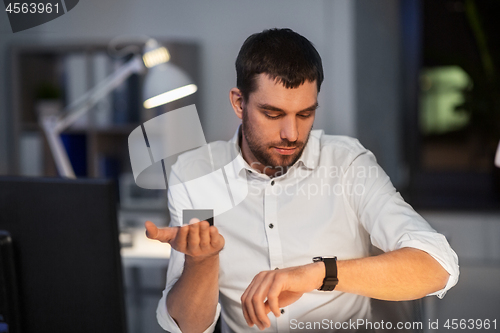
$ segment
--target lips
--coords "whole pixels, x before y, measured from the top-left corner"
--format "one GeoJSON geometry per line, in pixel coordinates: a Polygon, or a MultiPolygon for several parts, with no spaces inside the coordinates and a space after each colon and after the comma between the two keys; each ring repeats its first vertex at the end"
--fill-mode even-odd
{"type": "Polygon", "coordinates": [[[273,147],[274,150],[280,154],[285,155],[289,155],[293,154],[296,150],[297,149],[296,147],[292,148],[285,148],[277,147],[273,147]]]}

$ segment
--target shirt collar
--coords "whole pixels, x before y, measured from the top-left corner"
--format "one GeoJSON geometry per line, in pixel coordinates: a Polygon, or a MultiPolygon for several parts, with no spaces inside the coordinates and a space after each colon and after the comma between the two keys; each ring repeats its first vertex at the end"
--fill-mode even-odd
{"type": "MultiPolygon", "coordinates": [[[[302,166],[308,169],[312,170],[316,168],[319,162],[320,148],[320,141],[321,137],[324,133],[323,130],[312,130],[310,134],[308,142],[300,157],[292,167],[297,167],[302,166]]],[[[249,164],[244,159],[241,153],[240,145],[241,133],[241,123],[230,141],[231,147],[232,164],[236,175],[241,175],[240,173],[246,170],[255,172],[249,164]]]]}
{"type": "Polygon", "coordinates": [[[251,171],[252,169],[244,159],[241,153],[240,144],[240,134],[241,124],[240,124],[232,138],[229,142],[231,143],[231,157],[233,161],[232,163],[234,170],[234,174],[242,176],[241,172],[247,170],[251,171]]]}
{"type": "Polygon", "coordinates": [[[299,159],[296,163],[297,166],[300,162],[300,166],[301,165],[308,169],[315,169],[319,163],[320,151],[320,143],[321,137],[325,132],[322,130],[311,130],[308,141],[304,149],[302,154],[299,159]]]}

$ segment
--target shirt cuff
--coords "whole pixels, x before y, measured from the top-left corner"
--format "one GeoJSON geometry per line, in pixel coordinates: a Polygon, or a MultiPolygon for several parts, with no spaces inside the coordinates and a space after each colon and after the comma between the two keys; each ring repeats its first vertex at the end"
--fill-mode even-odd
{"type": "Polygon", "coordinates": [[[446,285],[443,289],[429,294],[427,296],[437,295],[440,299],[444,297],[447,291],[453,287],[458,282],[459,272],[458,257],[449,244],[444,236],[444,235],[434,232],[426,231],[421,231],[419,232],[413,232],[409,235],[408,233],[401,237],[398,243],[398,248],[410,247],[422,250],[430,255],[439,262],[444,269],[448,272],[450,276],[446,285]]]}
{"type": "MultiPolygon", "coordinates": [[[[169,289],[163,290],[163,295],[159,302],[157,309],[157,319],[160,326],[165,330],[172,333],[182,333],[179,327],[175,321],[170,315],[166,305],[166,301],[169,289]]],[[[221,309],[220,303],[217,304],[216,313],[214,319],[212,323],[203,333],[210,333],[214,332],[218,317],[219,317],[221,309]]]]}

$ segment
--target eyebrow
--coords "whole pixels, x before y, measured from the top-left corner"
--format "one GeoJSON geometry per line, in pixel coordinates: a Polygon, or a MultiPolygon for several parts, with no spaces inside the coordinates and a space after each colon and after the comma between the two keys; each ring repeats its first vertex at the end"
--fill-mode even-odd
{"type": "MultiPolygon", "coordinates": [[[[285,112],[286,111],[282,109],[271,105],[269,104],[264,103],[262,104],[258,104],[257,106],[258,108],[270,111],[283,112],[285,112]]],[[[299,112],[315,111],[319,106],[317,101],[316,103],[315,103],[311,106],[302,110],[298,111],[299,112]]]]}

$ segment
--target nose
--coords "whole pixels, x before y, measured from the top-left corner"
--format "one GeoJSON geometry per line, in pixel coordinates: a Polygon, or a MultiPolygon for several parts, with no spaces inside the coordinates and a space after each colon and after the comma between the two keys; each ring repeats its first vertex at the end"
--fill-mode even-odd
{"type": "Polygon", "coordinates": [[[295,117],[285,117],[283,120],[281,131],[280,135],[282,140],[287,140],[290,142],[294,142],[298,140],[298,125],[296,120],[295,117]]]}

